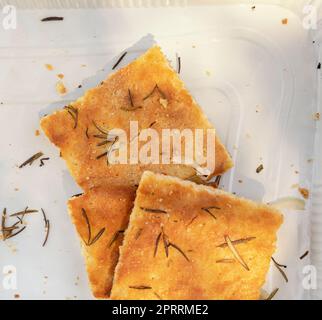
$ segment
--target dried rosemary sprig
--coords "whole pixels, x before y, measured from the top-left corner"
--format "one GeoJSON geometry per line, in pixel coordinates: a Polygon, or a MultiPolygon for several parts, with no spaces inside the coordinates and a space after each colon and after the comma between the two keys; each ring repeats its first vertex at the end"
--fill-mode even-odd
{"type": "Polygon", "coordinates": [[[64,20],[64,17],[63,17],[52,16],[48,17],[41,19],[41,22],[58,21],[60,21],[64,20]]]}
{"type": "Polygon", "coordinates": [[[189,263],[190,261],[189,259],[182,249],[175,244],[171,242],[169,243],[169,247],[171,247],[175,249],[180,253],[181,253],[181,254],[189,263]]]}
{"type": "Polygon", "coordinates": [[[286,274],[283,270],[282,267],[287,267],[285,266],[284,266],[276,262],[274,258],[273,257],[271,258],[274,264],[283,277],[287,284],[288,282],[288,278],[286,274]]]}
{"type": "Polygon", "coordinates": [[[153,288],[150,286],[142,285],[138,285],[136,286],[129,286],[130,289],[143,290],[149,290],[153,288]]]}
{"type": "Polygon", "coordinates": [[[105,152],[96,157],[97,161],[98,160],[106,156],[107,156],[107,152],[105,152]]]}
{"type": "Polygon", "coordinates": [[[160,232],[157,237],[155,243],[155,247],[153,256],[155,257],[157,253],[158,247],[162,234],[162,232],[160,232]]]}
{"type": "Polygon", "coordinates": [[[50,222],[47,218],[44,210],[41,207],[41,210],[42,212],[45,225],[45,238],[43,242],[42,246],[43,248],[46,244],[48,239],[50,228],[50,222]]]}
{"type": "Polygon", "coordinates": [[[219,188],[222,177],[221,175],[217,176],[216,176],[214,184],[216,188],[219,188]]]}
{"type": "MultiPolygon", "coordinates": [[[[230,241],[235,245],[243,244],[256,239],[256,237],[249,237],[247,238],[246,238],[230,241]]],[[[228,246],[227,242],[223,243],[217,246],[217,247],[222,248],[224,248],[228,246]]]]}
{"type": "Polygon", "coordinates": [[[158,235],[155,242],[154,252],[153,256],[155,257],[157,253],[158,247],[161,239],[162,237],[162,240],[166,256],[167,257],[169,257],[169,248],[171,247],[178,251],[188,262],[190,262],[189,258],[187,256],[181,248],[177,245],[169,240],[168,236],[165,233],[163,227],[161,227],[161,231],[158,235]]]}
{"type": "Polygon", "coordinates": [[[119,138],[120,137],[116,136],[113,141],[106,140],[108,141],[106,142],[111,144],[108,146],[108,150],[107,151],[103,153],[98,156],[97,155],[97,159],[99,159],[106,156],[107,160],[107,164],[109,164],[109,160],[108,162],[110,152],[111,152],[114,145],[119,139],[119,138]]]}
{"type": "Polygon", "coordinates": [[[154,290],[153,294],[160,300],[163,300],[161,296],[156,292],[154,290]]]}
{"type": "Polygon", "coordinates": [[[304,260],[303,259],[308,256],[309,252],[310,251],[306,251],[300,258],[300,260],[304,260]]]}
{"type": "Polygon", "coordinates": [[[134,103],[132,94],[130,89],[128,89],[128,94],[130,105],[129,109],[128,107],[121,107],[121,110],[128,111],[132,111],[142,108],[142,106],[135,106],[134,103]]]}
{"type": "Polygon", "coordinates": [[[270,295],[265,299],[267,300],[272,300],[275,296],[279,290],[279,288],[275,288],[277,289],[274,289],[270,295]]]}
{"type": "Polygon", "coordinates": [[[89,132],[88,134],[89,129],[87,126],[86,129],[85,134],[87,139],[89,139],[89,132]]]}
{"type": "Polygon", "coordinates": [[[140,207],[141,210],[146,212],[160,214],[167,214],[167,211],[159,209],[151,208],[140,207]]]}
{"type": "Polygon", "coordinates": [[[118,66],[125,56],[126,56],[127,52],[124,52],[113,66],[112,69],[113,70],[118,66]]]}
{"type": "Polygon", "coordinates": [[[237,261],[248,271],[250,271],[249,267],[240,255],[234,246],[234,245],[229,236],[227,236],[229,235],[225,236],[225,240],[229,249],[230,249],[237,261]]]}
{"type": "Polygon", "coordinates": [[[139,228],[135,236],[135,240],[136,240],[141,236],[143,229],[144,228],[139,228]]]}
{"type": "Polygon", "coordinates": [[[64,109],[67,110],[67,111],[70,115],[74,121],[74,127],[72,128],[76,129],[78,124],[78,109],[70,105],[66,106],[65,105],[64,109]]]}
{"type": "Polygon", "coordinates": [[[286,270],[287,266],[285,265],[279,264],[272,256],[271,258],[274,263],[275,264],[282,268],[285,268],[286,270]]]}
{"type": "Polygon", "coordinates": [[[262,164],[256,169],[256,173],[258,173],[259,174],[263,169],[264,171],[264,166],[262,164]]]}
{"type": "Polygon", "coordinates": [[[112,237],[108,246],[110,248],[113,244],[119,237],[120,235],[124,234],[125,231],[123,230],[119,230],[117,231],[116,231],[112,237]]]}
{"type": "Polygon", "coordinates": [[[26,226],[25,226],[20,229],[15,233],[9,233],[11,234],[4,239],[6,240],[12,238],[16,236],[26,229],[26,226]]]}
{"type": "MultiPolygon", "coordinates": [[[[6,227],[6,221],[7,215],[6,208],[4,208],[3,211],[1,223],[1,229],[4,241],[18,235],[19,234],[24,230],[27,228],[25,226],[20,229],[16,226],[19,224],[22,224],[23,222],[24,213],[21,218],[18,215],[17,217],[19,221],[18,221],[11,226],[6,227]],[[17,232],[13,233],[14,230],[16,230],[19,229],[17,232]]],[[[27,210],[27,209],[28,208],[24,209],[27,210]]]]}
{"type": "Polygon", "coordinates": [[[86,242],[83,238],[84,243],[88,246],[90,246],[94,244],[102,235],[105,231],[105,228],[102,228],[94,237],[93,239],[92,236],[91,225],[85,209],[83,207],[82,209],[82,215],[84,218],[86,222],[88,230],[88,239],[86,242]]]}
{"type": "Polygon", "coordinates": [[[157,83],[152,90],[148,95],[143,98],[143,102],[144,101],[153,95],[155,91],[159,91],[158,92],[160,95],[162,99],[166,99],[166,97],[162,90],[159,87],[157,83]]]}
{"type": "Polygon", "coordinates": [[[72,198],[81,196],[85,193],[79,193],[74,195],[73,194],[72,198]]]}
{"type": "Polygon", "coordinates": [[[161,228],[162,238],[163,244],[166,256],[167,258],[169,255],[169,249],[170,243],[168,237],[165,233],[163,227],[161,228]]]}
{"type": "Polygon", "coordinates": [[[2,232],[3,240],[5,240],[7,236],[6,223],[6,208],[3,209],[1,224],[1,228],[2,232]]]}
{"type": "Polygon", "coordinates": [[[44,161],[47,161],[51,158],[47,157],[43,157],[45,158],[41,158],[40,161],[40,165],[39,166],[41,167],[45,165],[44,161]]]}
{"type": "MultiPolygon", "coordinates": [[[[105,139],[108,133],[108,131],[104,131],[106,130],[97,125],[95,121],[93,119],[92,122],[95,127],[98,131],[104,135],[103,137],[102,135],[103,139],[105,139]]],[[[95,134],[94,137],[97,137],[95,134]]]]}
{"type": "Polygon", "coordinates": [[[185,226],[187,227],[191,225],[198,217],[198,215],[196,215],[196,216],[192,218],[188,224],[185,226]]]}
{"type": "Polygon", "coordinates": [[[25,166],[29,164],[31,166],[34,162],[36,160],[43,156],[43,153],[41,152],[39,152],[35,154],[29,158],[19,166],[19,168],[23,168],[25,166]]]}
{"type": "Polygon", "coordinates": [[[180,74],[181,70],[181,57],[177,55],[177,73],[180,74]]]}
{"type": "Polygon", "coordinates": [[[219,259],[221,260],[216,260],[216,263],[219,264],[226,264],[233,263],[236,261],[233,259],[219,259]]]}
{"type": "Polygon", "coordinates": [[[27,214],[36,213],[39,211],[35,209],[28,209],[28,207],[26,207],[25,210],[14,213],[10,215],[10,217],[21,216],[23,216],[27,214]]]}
{"type": "Polygon", "coordinates": [[[212,217],[216,220],[217,219],[215,215],[210,211],[213,210],[220,210],[222,209],[217,206],[210,206],[212,207],[207,207],[201,208],[202,210],[206,212],[212,217]]]}

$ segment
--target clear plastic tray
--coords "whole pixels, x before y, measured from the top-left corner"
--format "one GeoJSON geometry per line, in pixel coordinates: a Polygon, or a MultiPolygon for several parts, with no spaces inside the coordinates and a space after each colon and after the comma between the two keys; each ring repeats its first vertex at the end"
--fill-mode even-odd
{"type": "Polygon", "coordinates": [[[235,168],[223,177],[223,189],[257,201],[270,202],[286,197],[302,198],[297,187],[308,188],[311,196],[304,211],[284,210],[285,221],[279,233],[278,250],[274,256],[278,262],[288,265],[286,272],[290,280],[287,284],[273,265],[264,289],[269,292],[278,287],[277,299],[322,298],[322,235],[322,155],[321,123],[313,119],[320,107],[320,72],[317,68],[319,60],[320,26],[315,31],[303,28],[303,7],[309,1],[270,1],[254,1],[250,4],[241,4],[245,1],[207,1],[31,1],[17,1],[17,30],[0,30],[0,122],[1,147],[0,168],[0,203],[10,211],[21,210],[26,206],[45,209],[51,222],[51,230],[47,246],[41,248],[44,230],[42,217],[38,215],[28,216],[28,226],[23,234],[11,241],[0,242],[1,268],[7,265],[15,266],[17,273],[17,290],[0,289],[0,299],[12,299],[15,293],[26,299],[90,299],[91,295],[77,237],[67,213],[66,202],[71,195],[79,192],[58,152],[43,135],[35,136],[40,117],[78,97],[88,88],[96,85],[109,73],[120,52],[126,49],[129,53],[123,63],[128,63],[156,41],[175,66],[177,53],[182,61],[181,77],[213,123],[234,158],[235,168]],[[17,166],[28,157],[41,150],[51,158],[44,167],[33,166],[19,170],[17,166]],[[303,285],[307,276],[305,267],[312,264],[317,269],[317,290],[308,290],[303,285]],[[63,73],[68,93],[61,98],[55,90],[58,73],[63,73]],[[63,16],[65,21],[41,23],[40,18],[54,15],[63,16]],[[308,249],[311,255],[302,260],[298,259],[308,249]],[[262,163],[265,169],[258,175],[255,170],[262,163]],[[52,64],[54,71],[47,70],[44,64],[52,64]],[[287,25],[281,22],[287,18],[287,25]],[[76,88],[82,83],[82,89],[76,88]]]}

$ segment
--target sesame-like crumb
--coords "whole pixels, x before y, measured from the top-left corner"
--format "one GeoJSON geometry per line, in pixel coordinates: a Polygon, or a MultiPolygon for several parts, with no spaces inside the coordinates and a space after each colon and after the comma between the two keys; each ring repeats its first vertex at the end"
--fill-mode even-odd
{"type": "Polygon", "coordinates": [[[56,90],[59,94],[64,95],[67,91],[66,87],[65,86],[62,81],[58,81],[56,85],[56,90]]]}
{"type": "Polygon", "coordinates": [[[298,189],[301,194],[302,195],[304,199],[309,199],[310,194],[308,189],[304,188],[300,188],[298,189]]]}
{"type": "Polygon", "coordinates": [[[282,19],[282,23],[283,25],[287,25],[288,24],[288,20],[289,19],[286,18],[282,19]]]}
{"type": "Polygon", "coordinates": [[[54,69],[52,65],[50,64],[45,64],[45,68],[46,66],[47,70],[52,71],[54,69]]]}

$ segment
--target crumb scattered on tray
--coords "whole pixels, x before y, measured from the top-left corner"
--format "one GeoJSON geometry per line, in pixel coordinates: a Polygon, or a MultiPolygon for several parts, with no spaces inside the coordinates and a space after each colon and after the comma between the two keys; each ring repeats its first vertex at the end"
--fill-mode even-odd
{"type": "Polygon", "coordinates": [[[62,81],[58,81],[56,85],[56,90],[59,94],[63,95],[66,94],[67,90],[63,82],[62,81]]]}
{"type": "Polygon", "coordinates": [[[65,78],[64,77],[64,74],[60,73],[56,75],[58,76],[57,77],[61,79],[65,78]]]}
{"type": "Polygon", "coordinates": [[[45,68],[46,66],[47,70],[52,71],[54,69],[52,65],[50,64],[45,64],[45,68]]]}
{"type": "Polygon", "coordinates": [[[282,23],[283,25],[287,25],[288,24],[288,20],[289,19],[286,18],[282,19],[282,23]]]}
{"type": "Polygon", "coordinates": [[[318,112],[316,113],[315,113],[313,117],[315,119],[313,120],[319,121],[320,119],[320,113],[318,112]]]}
{"type": "Polygon", "coordinates": [[[38,130],[39,129],[35,130],[35,136],[39,136],[40,135],[40,131],[38,130]]]}
{"type": "Polygon", "coordinates": [[[18,294],[14,294],[14,298],[17,299],[21,298],[20,297],[20,295],[18,294]]]}
{"type": "Polygon", "coordinates": [[[300,192],[304,199],[309,199],[310,193],[309,195],[309,190],[305,188],[298,188],[299,192],[300,192]]]}

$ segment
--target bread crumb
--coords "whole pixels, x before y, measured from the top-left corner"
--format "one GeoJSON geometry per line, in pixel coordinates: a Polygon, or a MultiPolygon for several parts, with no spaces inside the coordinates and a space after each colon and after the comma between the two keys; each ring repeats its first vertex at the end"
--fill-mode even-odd
{"type": "Polygon", "coordinates": [[[67,91],[66,87],[65,86],[62,81],[58,81],[56,85],[56,90],[59,94],[64,95],[67,91]]]}
{"type": "Polygon", "coordinates": [[[57,77],[61,79],[65,78],[64,77],[64,74],[60,73],[56,75],[58,76],[57,77]]]}
{"type": "Polygon", "coordinates": [[[288,20],[289,19],[286,18],[282,19],[282,23],[283,25],[287,25],[288,24],[288,20]]]}
{"type": "Polygon", "coordinates": [[[14,298],[17,299],[21,298],[20,297],[20,295],[18,294],[14,294],[14,298]]]}
{"type": "Polygon", "coordinates": [[[47,70],[52,71],[54,69],[52,65],[50,64],[45,64],[45,68],[46,66],[47,70]]]}
{"type": "Polygon", "coordinates": [[[35,136],[39,136],[40,135],[40,131],[38,130],[39,129],[35,130],[35,136]]]}
{"type": "Polygon", "coordinates": [[[319,121],[320,119],[320,113],[318,112],[314,114],[313,118],[315,121],[319,121]]]}
{"type": "Polygon", "coordinates": [[[300,192],[304,199],[309,199],[310,194],[308,189],[304,188],[298,188],[299,192],[300,192]]]}

